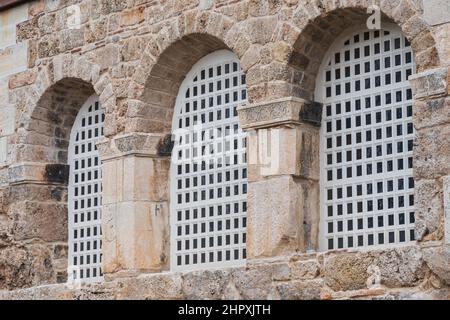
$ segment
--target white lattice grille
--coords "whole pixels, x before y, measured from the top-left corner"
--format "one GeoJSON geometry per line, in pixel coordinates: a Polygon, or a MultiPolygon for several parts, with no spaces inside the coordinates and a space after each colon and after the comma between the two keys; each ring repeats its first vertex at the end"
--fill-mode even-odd
{"type": "Polygon", "coordinates": [[[240,67],[239,62],[233,54],[227,51],[219,51],[209,55],[198,62],[187,76],[181,87],[177,100],[173,126],[174,130],[175,144],[172,154],[171,205],[171,265],[173,270],[187,270],[216,267],[243,265],[246,257],[246,213],[247,201],[246,136],[238,124],[237,107],[246,101],[246,91],[245,76],[240,67]]]}
{"type": "Polygon", "coordinates": [[[321,140],[321,246],[323,250],[346,248],[368,247],[404,243],[414,240],[414,207],[413,150],[414,129],[412,121],[412,93],[407,79],[415,70],[410,44],[400,31],[390,29],[356,32],[342,40],[326,61],[327,65],[322,70],[318,90],[324,104],[321,140]]]}
{"type": "Polygon", "coordinates": [[[101,193],[102,189],[101,178],[101,165],[96,145],[103,135],[103,128],[104,116],[101,110],[97,96],[92,96],[85,104],[79,112],[72,129],[69,147],[69,163],[70,167],[69,188],[69,266],[68,271],[69,281],[79,281],[83,282],[94,281],[101,281],[103,277],[101,269],[102,256],[101,251],[102,244],[101,235],[101,193]]]}

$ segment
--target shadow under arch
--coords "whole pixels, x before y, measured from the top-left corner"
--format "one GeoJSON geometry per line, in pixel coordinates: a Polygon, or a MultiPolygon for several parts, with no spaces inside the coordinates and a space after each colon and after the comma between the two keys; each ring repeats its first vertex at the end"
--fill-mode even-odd
{"type": "Polygon", "coordinates": [[[65,165],[67,162],[67,150],[69,142],[71,128],[81,107],[88,98],[95,93],[94,89],[92,85],[82,80],[74,78],[65,78],[50,86],[39,99],[26,124],[19,128],[19,134],[18,143],[22,151],[17,156],[17,162],[33,162],[65,165]]]}

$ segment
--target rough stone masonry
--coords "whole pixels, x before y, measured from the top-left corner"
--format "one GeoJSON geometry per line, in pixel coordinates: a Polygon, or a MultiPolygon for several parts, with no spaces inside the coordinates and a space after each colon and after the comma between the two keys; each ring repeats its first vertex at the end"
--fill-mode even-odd
{"type": "Polygon", "coordinates": [[[52,0],[36,0],[0,10],[0,299],[386,299],[450,299],[450,76],[450,8],[446,0],[52,0]],[[320,64],[333,40],[348,28],[366,22],[371,4],[379,5],[383,19],[399,26],[411,44],[417,71],[409,80],[414,94],[414,124],[417,133],[414,145],[414,167],[417,241],[410,245],[386,249],[318,252],[319,198],[319,132],[317,112],[313,112],[315,83],[320,64]],[[260,130],[278,128],[285,142],[278,147],[284,159],[278,169],[261,174],[258,165],[249,168],[249,204],[248,257],[246,267],[178,273],[169,271],[169,182],[170,154],[167,150],[167,136],[171,131],[173,108],[180,84],[194,63],[204,56],[219,49],[228,49],[236,54],[247,77],[248,104],[238,110],[242,127],[257,134],[250,137],[248,154],[257,152],[260,130]],[[93,93],[98,94],[105,116],[105,139],[99,145],[103,175],[104,283],[75,288],[67,284],[67,151],[70,131],[80,106],[93,93]],[[76,4],[80,9],[80,28],[69,28],[67,7],[76,4]],[[151,219],[144,218],[143,211],[151,213],[151,219]]]}

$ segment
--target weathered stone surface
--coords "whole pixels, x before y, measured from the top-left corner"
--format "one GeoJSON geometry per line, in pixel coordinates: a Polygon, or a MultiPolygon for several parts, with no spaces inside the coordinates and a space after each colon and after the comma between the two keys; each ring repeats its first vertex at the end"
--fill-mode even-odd
{"type": "Polygon", "coordinates": [[[431,25],[436,25],[450,22],[450,5],[447,1],[443,0],[429,0],[423,2],[424,10],[424,19],[431,25]]]}
{"type": "Polygon", "coordinates": [[[425,277],[427,270],[424,263],[421,250],[417,247],[410,246],[406,247],[381,251],[376,251],[370,254],[374,257],[373,265],[377,266],[381,272],[381,285],[393,288],[406,287],[410,287],[418,285],[425,277]]]}
{"type": "Polygon", "coordinates": [[[443,98],[432,99],[428,99],[425,101],[421,101],[419,100],[414,102],[413,110],[414,112],[414,123],[416,128],[419,129],[440,125],[448,124],[450,121],[450,98],[447,97],[443,98]]]}
{"type": "Polygon", "coordinates": [[[190,273],[183,274],[183,282],[182,287],[187,299],[220,299],[225,292],[227,284],[230,280],[230,272],[227,270],[215,270],[213,271],[198,271],[190,273]]]}
{"type": "Polygon", "coordinates": [[[415,215],[416,222],[415,227],[416,235],[419,240],[426,236],[433,236],[436,241],[439,234],[432,234],[436,233],[441,225],[444,215],[443,195],[442,184],[442,180],[420,180],[415,182],[415,199],[417,199],[415,203],[416,210],[415,215]]]}
{"type": "Polygon", "coordinates": [[[422,257],[422,253],[418,247],[409,246],[403,248],[371,251],[355,253],[343,253],[327,255],[325,257],[323,269],[325,283],[332,289],[336,291],[357,290],[366,288],[368,279],[372,274],[375,267],[380,272],[380,278],[376,280],[379,284],[389,287],[411,287],[417,285],[424,279],[426,271],[422,257]]]}
{"type": "Polygon", "coordinates": [[[60,203],[47,203],[28,201],[14,203],[10,206],[9,213],[14,222],[11,225],[11,232],[14,236],[14,240],[28,240],[36,238],[45,241],[53,242],[56,241],[67,241],[67,205],[60,203]]]}
{"type": "Polygon", "coordinates": [[[290,264],[291,270],[291,274],[293,279],[312,279],[317,277],[320,273],[320,265],[319,265],[317,260],[307,260],[305,261],[297,261],[293,262],[290,264]]]}
{"type": "Polygon", "coordinates": [[[245,129],[272,126],[287,123],[300,123],[300,113],[303,109],[306,103],[303,99],[290,98],[282,99],[267,103],[267,102],[251,105],[243,106],[238,109],[241,126],[245,129]]]}
{"type": "MultiPolygon", "coordinates": [[[[184,298],[182,287],[183,280],[181,275],[173,274],[157,274],[153,275],[143,275],[135,278],[119,279],[118,281],[118,285],[122,289],[118,292],[117,299],[140,299],[153,300],[158,299],[162,300],[171,299],[180,299],[184,298]]],[[[200,293],[197,297],[203,297],[200,293]]]]}
{"type": "Polygon", "coordinates": [[[251,267],[247,269],[243,268],[233,270],[232,275],[232,281],[239,292],[242,299],[267,299],[270,293],[271,287],[270,287],[272,280],[272,273],[273,267],[270,265],[263,265],[258,267],[251,267]]]}
{"type": "Polygon", "coordinates": [[[281,176],[257,182],[250,183],[249,188],[248,200],[247,247],[247,254],[249,258],[258,258],[276,256],[294,252],[297,250],[302,250],[304,243],[302,226],[303,218],[302,186],[294,181],[293,177],[287,176],[281,176]]]}
{"type": "Polygon", "coordinates": [[[447,176],[443,177],[443,183],[444,213],[444,239],[446,244],[450,244],[450,176],[447,176]]]}
{"type": "Polygon", "coordinates": [[[52,267],[52,253],[51,249],[42,245],[27,245],[29,246],[18,247],[12,246],[0,249],[0,290],[9,290],[20,287],[28,287],[38,284],[56,282],[56,274],[52,267]]]}
{"type": "Polygon", "coordinates": [[[321,291],[323,286],[322,280],[309,280],[305,281],[294,281],[286,283],[282,283],[275,286],[281,300],[316,300],[320,299],[321,295],[321,291]]]}
{"type": "Polygon", "coordinates": [[[431,270],[435,274],[448,285],[450,284],[450,246],[443,246],[441,247],[437,247],[425,248],[423,251],[423,257],[428,266],[431,270]]]}
{"type": "Polygon", "coordinates": [[[450,125],[442,125],[426,128],[417,131],[414,148],[414,159],[415,179],[437,179],[450,173],[450,163],[448,159],[450,155],[450,148],[448,148],[450,141],[449,135],[450,133],[450,125]]]}
{"type": "Polygon", "coordinates": [[[448,84],[447,81],[448,72],[448,68],[440,68],[436,69],[432,69],[425,72],[420,73],[413,75],[409,78],[415,99],[422,99],[427,97],[440,96],[445,96],[447,93],[448,84]]]}
{"type": "Polygon", "coordinates": [[[352,254],[342,253],[325,257],[324,262],[324,278],[325,284],[335,291],[355,290],[365,288],[367,279],[369,275],[367,272],[368,267],[373,263],[373,258],[366,253],[360,253],[352,254]]]}

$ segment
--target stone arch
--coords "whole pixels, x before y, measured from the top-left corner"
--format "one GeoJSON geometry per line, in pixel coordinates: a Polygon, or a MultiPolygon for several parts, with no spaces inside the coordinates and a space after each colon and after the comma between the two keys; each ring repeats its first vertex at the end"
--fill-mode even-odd
{"type": "Polygon", "coordinates": [[[82,80],[74,78],[65,78],[60,80],[47,89],[38,101],[25,123],[21,123],[18,132],[18,138],[19,152],[17,155],[17,161],[34,162],[40,162],[52,164],[65,164],[67,161],[67,150],[70,132],[74,121],[79,109],[89,96],[95,93],[93,86],[82,80]]]}
{"type": "Polygon", "coordinates": [[[67,155],[71,129],[79,110],[89,96],[96,94],[107,104],[114,101],[108,77],[99,76],[99,70],[96,66],[81,59],[77,61],[73,57],[56,57],[48,64],[15,76],[10,82],[10,102],[15,105],[17,117],[15,133],[11,140],[15,148],[11,148],[9,156],[14,165],[8,168],[9,183],[8,192],[14,199],[6,209],[10,221],[8,231],[16,246],[25,251],[27,259],[39,261],[43,260],[44,266],[36,267],[32,283],[23,285],[31,285],[60,282],[65,282],[67,277],[66,265],[67,259],[67,192],[68,174],[67,155]]]}
{"type": "MultiPolygon", "coordinates": [[[[172,118],[175,101],[180,86],[186,75],[195,63],[208,54],[221,49],[225,49],[232,50],[223,41],[218,38],[208,34],[200,34],[196,33],[187,35],[172,43],[158,56],[157,60],[146,67],[148,70],[139,75],[145,79],[138,101],[131,101],[128,106],[129,126],[128,130],[140,132],[167,133],[171,130],[172,118]]],[[[143,59],[143,61],[150,59],[146,55],[143,59]]]]}
{"type": "MultiPolygon", "coordinates": [[[[243,31],[250,29],[244,26],[245,21],[238,22],[233,18],[224,14],[207,10],[195,9],[182,13],[179,17],[159,26],[155,34],[146,38],[148,44],[145,49],[140,60],[141,66],[132,77],[132,93],[127,108],[127,132],[166,132],[170,131],[171,118],[176,95],[180,84],[189,70],[199,59],[216,50],[227,49],[236,54],[241,60],[245,54],[250,52],[251,42],[248,38],[250,34],[243,31]]],[[[244,73],[250,66],[241,61],[244,73]]],[[[249,101],[253,97],[249,96],[249,101]]]]}
{"type": "MultiPolygon", "coordinates": [[[[371,6],[371,1],[359,1],[358,5],[349,4],[345,2],[333,4],[331,8],[319,7],[305,9],[299,8],[291,22],[298,26],[291,27],[299,33],[292,46],[292,51],[289,55],[288,64],[294,71],[294,79],[300,79],[299,83],[292,83],[294,93],[298,96],[313,101],[316,76],[322,61],[329,47],[340,34],[350,27],[357,25],[365,25],[368,17],[367,8],[371,6]]],[[[420,9],[411,1],[397,1],[396,5],[387,1],[382,1],[380,5],[382,21],[397,24],[411,43],[418,72],[435,67],[439,65],[439,58],[435,41],[429,28],[420,17],[420,9]]]]}
{"type": "MultiPolygon", "coordinates": [[[[49,63],[33,71],[35,75],[33,84],[13,89],[13,100],[19,115],[16,125],[17,134],[14,142],[19,146],[12,158],[17,162],[25,162],[66,163],[67,157],[66,150],[71,128],[78,111],[89,96],[97,94],[104,113],[110,120],[116,105],[116,101],[113,91],[113,84],[108,73],[100,73],[101,67],[89,61],[84,57],[79,57],[69,54],[54,57],[49,63]]],[[[105,128],[105,135],[109,136],[117,132],[116,121],[109,121],[105,128]]]]}

